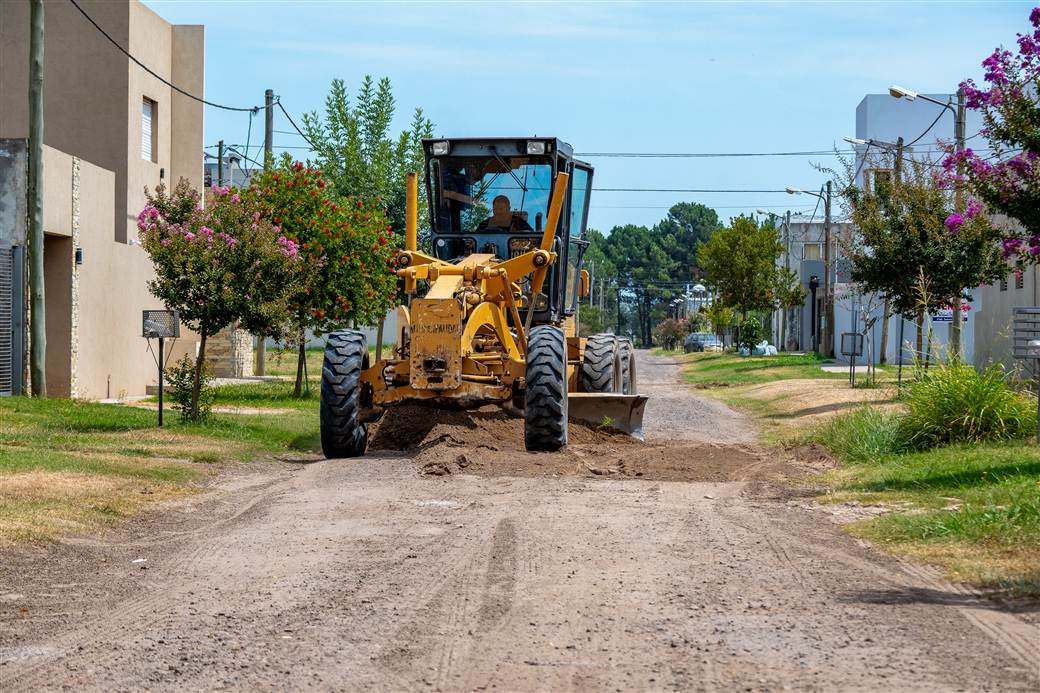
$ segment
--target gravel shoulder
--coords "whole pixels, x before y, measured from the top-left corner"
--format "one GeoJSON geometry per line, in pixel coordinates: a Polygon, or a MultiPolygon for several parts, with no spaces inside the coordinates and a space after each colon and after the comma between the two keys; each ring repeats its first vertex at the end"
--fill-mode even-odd
{"type": "Polygon", "coordinates": [[[751,422],[718,403],[697,398],[679,383],[676,362],[639,351],[641,389],[648,394],[647,446],[591,439],[580,443],[586,460],[609,447],[616,459],[638,460],[657,448],[686,450],[682,481],[594,471],[542,454],[542,470],[515,475],[522,458],[502,439],[494,450],[466,446],[459,425],[502,438],[508,424],[476,421],[435,424],[416,444],[354,460],[298,460],[230,468],[212,492],[99,538],[82,538],[51,546],[5,550],[0,559],[0,688],[13,691],[72,689],[397,690],[805,689],[816,690],[1036,690],[1040,683],[1040,630],[1019,615],[943,582],[930,571],[880,554],[840,532],[824,514],[806,509],[798,484],[773,480],[789,463],[764,459],[769,475],[739,463],[720,476],[726,458],[756,453],[751,422]],[[444,459],[471,458],[476,461],[432,474],[420,461],[434,452],[444,459]],[[515,461],[498,469],[489,461],[498,455],[515,461]]]}

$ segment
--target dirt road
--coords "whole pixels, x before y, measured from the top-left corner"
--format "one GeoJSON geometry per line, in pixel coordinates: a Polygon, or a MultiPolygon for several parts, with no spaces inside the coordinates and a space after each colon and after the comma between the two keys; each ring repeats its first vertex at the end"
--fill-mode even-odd
{"type": "MultiPolygon", "coordinates": [[[[636,689],[755,690],[1035,690],[1040,684],[1040,632],[1026,621],[937,579],[930,571],[888,559],[848,538],[823,514],[806,510],[791,488],[765,481],[720,480],[720,465],[732,479],[770,477],[778,468],[744,463],[724,467],[725,455],[746,458],[752,433],[748,421],[714,403],[696,399],[679,385],[676,364],[640,352],[640,378],[655,399],[648,409],[649,450],[682,449],[690,462],[686,481],[657,481],[652,463],[635,479],[614,467],[595,474],[596,441],[578,443],[584,452],[558,465],[542,455],[543,473],[504,477],[480,458],[503,451],[465,448],[444,433],[410,450],[374,454],[361,460],[255,465],[225,476],[216,491],[107,538],[0,553],[0,690],[103,689],[579,690],[636,689]],[[471,462],[424,475],[416,458],[444,445],[471,462]]],[[[611,459],[635,461],[647,456],[640,445],[609,444],[611,459]]],[[[514,466],[523,458],[507,450],[514,466]]],[[[478,420],[470,430],[494,424],[478,420]]]]}

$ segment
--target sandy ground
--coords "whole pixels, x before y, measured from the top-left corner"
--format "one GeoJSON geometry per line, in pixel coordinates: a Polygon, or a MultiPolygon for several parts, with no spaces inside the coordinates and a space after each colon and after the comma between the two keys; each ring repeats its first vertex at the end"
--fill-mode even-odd
{"type": "Polygon", "coordinates": [[[942,581],[930,570],[888,558],[844,535],[830,517],[805,507],[804,466],[755,450],[750,422],[716,403],[695,398],[680,384],[674,361],[639,353],[643,390],[650,394],[646,447],[586,429],[576,433],[576,453],[526,456],[510,438],[517,424],[485,413],[423,419],[422,431],[394,434],[390,423],[376,437],[395,449],[348,461],[293,460],[228,468],[211,492],[100,538],[79,538],[55,546],[12,549],[0,554],[0,690],[631,690],[1036,690],[1040,683],[1040,631],[1024,617],[942,581]]]}

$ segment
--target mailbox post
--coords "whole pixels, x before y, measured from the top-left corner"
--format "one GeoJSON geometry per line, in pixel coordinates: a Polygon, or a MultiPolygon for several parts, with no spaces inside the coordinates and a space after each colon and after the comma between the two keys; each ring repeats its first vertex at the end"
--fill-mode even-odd
{"type": "Polygon", "coordinates": [[[144,310],[142,320],[142,336],[149,340],[153,338],[158,338],[158,356],[157,363],[159,376],[158,385],[159,408],[158,413],[158,426],[163,427],[163,414],[165,351],[164,352],[165,339],[170,338],[175,339],[179,337],[179,316],[177,310],[144,310]]]}

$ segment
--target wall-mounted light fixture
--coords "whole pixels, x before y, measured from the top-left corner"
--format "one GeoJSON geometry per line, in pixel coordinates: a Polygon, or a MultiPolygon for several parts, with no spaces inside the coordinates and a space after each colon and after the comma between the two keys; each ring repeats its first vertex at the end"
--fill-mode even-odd
{"type": "Polygon", "coordinates": [[[165,177],[165,171],[164,166],[160,168],[159,177],[162,181],[165,177]]]}
{"type": "Polygon", "coordinates": [[[76,247],[74,253],[74,257],[75,265],[78,266],[82,265],[83,261],[83,251],[82,247],[76,247]]]}

